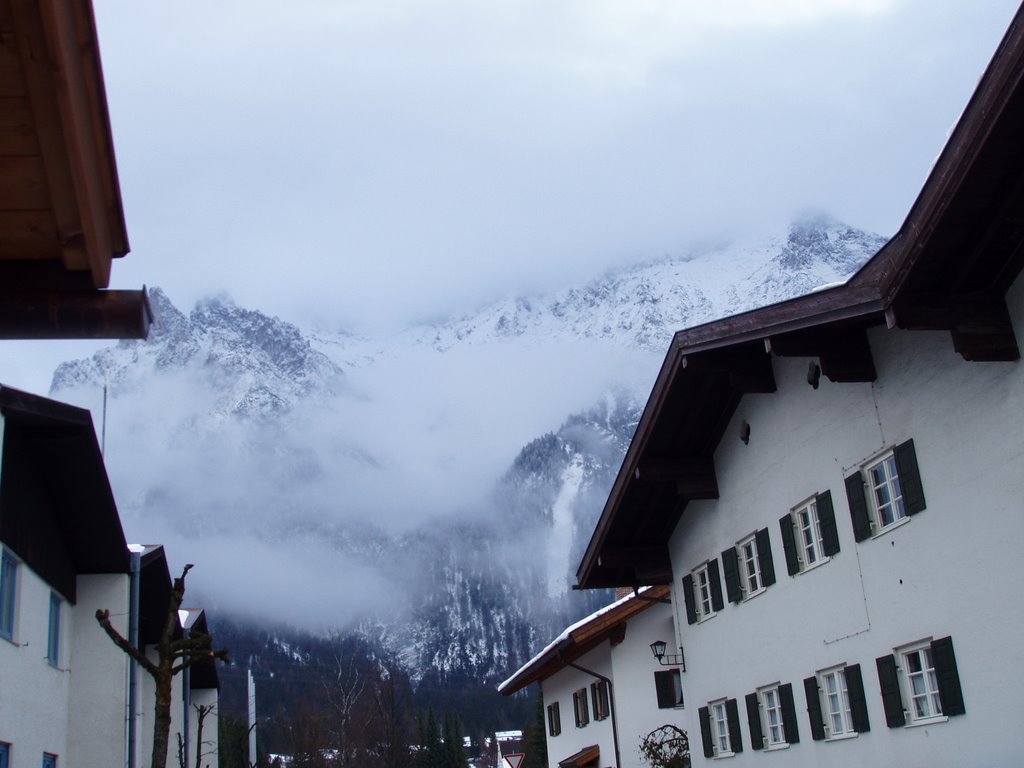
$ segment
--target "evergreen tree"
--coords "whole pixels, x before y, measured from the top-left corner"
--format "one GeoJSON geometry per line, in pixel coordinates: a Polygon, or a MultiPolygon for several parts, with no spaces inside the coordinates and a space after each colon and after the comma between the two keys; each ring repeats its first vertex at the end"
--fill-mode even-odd
{"type": "Polygon", "coordinates": [[[523,768],[547,768],[548,763],[546,743],[546,731],[545,710],[542,691],[539,691],[535,701],[535,718],[524,729],[524,751],[526,755],[523,768]]]}

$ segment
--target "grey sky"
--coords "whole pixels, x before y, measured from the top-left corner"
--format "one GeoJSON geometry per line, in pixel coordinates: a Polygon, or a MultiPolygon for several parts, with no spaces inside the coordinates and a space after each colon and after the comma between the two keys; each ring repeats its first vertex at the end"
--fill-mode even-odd
{"type": "Polygon", "coordinates": [[[1014,12],[1014,0],[959,2],[900,0],[533,1],[419,0],[141,3],[95,0],[132,252],[114,271],[116,285],[161,284],[185,307],[204,294],[226,290],[238,301],[294,320],[364,327],[465,310],[496,296],[592,276],[611,264],[680,251],[695,236],[775,223],[804,206],[821,207],[857,226],[889,234],[897,228],[1014,12]]]}

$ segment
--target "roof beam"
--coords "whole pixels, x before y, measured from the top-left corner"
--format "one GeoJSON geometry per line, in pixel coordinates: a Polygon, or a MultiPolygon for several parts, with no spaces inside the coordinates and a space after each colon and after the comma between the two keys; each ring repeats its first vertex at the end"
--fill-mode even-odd
{"type": "Polygon", "coordinates": [[[733,390],[741,394],[772,393],[776,392],[776,384],[772,367],[771,357],[756,345],[746,344],[735,347],[707,350],[682,356],[681,366],[688,371],[724,374],[733,390]]]}
{"type": "Polygon", "coordinates": [[[137,291],[128,290],[4,293],[0,291],[0,339],[97,339],[146,338],[152,319],[152,313],[145,290],[137,291]]]}
{"type": "Polygon", "coordinates": [[[719,499],[716,471],[712,457],[701,457],[693,459],[642,464],[634,471],[634,480],[644,483],[674,483],[678,495],[691,500],[698,499],[719,499]]]}
{"type": "Polygon", "coordinates": [[[657,584],[670,583],[672,579],[671,562],[666,543],[654,546],[634,547],[607,550],[599,555],[598,564],[599,568],[632,570],[634,577],[632,584],[625,584],[629,586],[636,584],[657,584]]]}
{"type": "Polygon", "coordinates": [[[886,320],[889,327],[913,330],[943,330],[950,331],[955,351],[969,361],[1014,361],[1020,359],[1020,351],[1004,296],[985,293],[968,295],[910,294],[899,297],[886,312],[886,320]]]}
{"type": "Polygon", "coordinates": [[[781,357],[815,357],[819,359],[823,373],[833,382],[872,382],[876,380],[877,374],[865,328],[841,328],[837,329],[808,329],[765,338],[765,349],[781,357]]]}

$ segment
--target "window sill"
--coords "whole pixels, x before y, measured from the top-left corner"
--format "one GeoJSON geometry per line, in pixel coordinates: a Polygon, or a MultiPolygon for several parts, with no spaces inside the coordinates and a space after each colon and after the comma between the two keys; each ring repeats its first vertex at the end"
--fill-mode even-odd
{"type": "Polygon", "coordinates": [[[740,600],[740,604],[747,602],[759,596],[767,591],[767,587],[762,586],[757,590],[748,594],[744,594],[743,598],[740,600]]]}
{"type": "Polygon", "coordinates": [[[735,757],[735,752],[727,752],[725,753],[716,753],[713,759],[717,760],[722,759],[726,759],[735,757]]]}
{"type": "Polygon", "coordinates": [[[802,568],[797,575],[800,575],[814,570],[830,562],[832,556],[823,556],[813,563],[802,568]]]}
{"type": "Polygon", "coordinates": [[[909,515],[894,522],[872,534],[871,539],[873,540],[884,536],[898,528],[899,528],[907,524],[911,521],[911,517],[909,515]]]}
{"type": "Polygon", "coordinates": [[[704,616],[698,617],[696,624],[701,624],[712,619],[718,615],[717,611],[704,616]]]}
{"type": "Polygon", "coordinates": [[[826,737],[825,742],[836,742],[843,741],[859,737],[859,732],[852,732],[850,733],[845,733],[837,735],[831,736],[826,737]]]}
{"type": "Polygon", "coordinates": [[[766,752],[772,752],[781,751],[789,749],[791,745],[788,743],[782,743],[766,746],[764,750],[766,752]]]}
{"type": "Polygon", "coordinates": [[[942,715],[931,717],[918,719],[911,722],[907,722],[904,726],[904,728],[913,728],[937,724],[946,722],[948,720],[948,716],[942,715]]]}

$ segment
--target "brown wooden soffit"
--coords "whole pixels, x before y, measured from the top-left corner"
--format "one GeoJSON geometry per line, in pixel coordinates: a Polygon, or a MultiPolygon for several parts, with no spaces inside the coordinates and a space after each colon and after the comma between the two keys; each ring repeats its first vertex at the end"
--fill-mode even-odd
{"type": "Polygon", "coordinates": [[[600,761],[600,750],[598,745],[591,745],[584,748],[569,757],[559,761],[560,768],[596,768],[600,761]]]}

